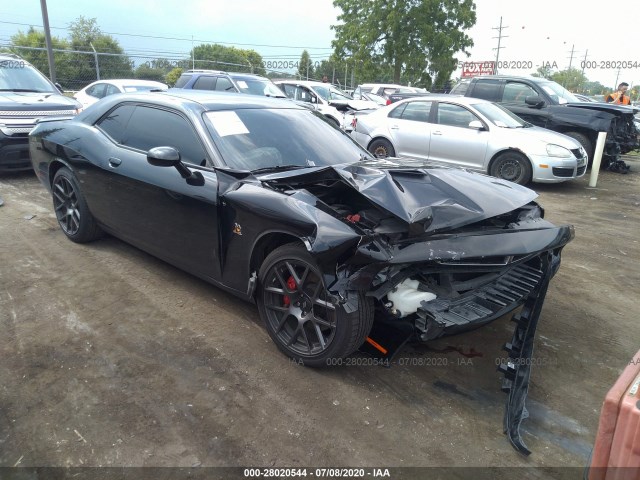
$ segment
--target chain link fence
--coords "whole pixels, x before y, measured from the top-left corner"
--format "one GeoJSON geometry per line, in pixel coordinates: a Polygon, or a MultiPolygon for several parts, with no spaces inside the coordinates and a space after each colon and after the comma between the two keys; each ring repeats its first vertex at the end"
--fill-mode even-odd
{"type": "MultiPolygon", "coordinates": [[[[187,52],[182,56],[175,54],[167,58],[162,58],[153,53],[148,55],[53,49],[56,74],[55,81],[61,85],[65,91],[74,92],[97,80],[133,78],[169,83],[167,75],[177,67],[183,70],[196,69],[220,70],[243,73],[252,73],[272,78],[310,80],[321,81],[321,75],[317,73],[318,78],[309,77],[280,68],[288,62],[266,60],[258,64],[252,64],[249,60],[239,63],[222,60],[203,60],[191,58],[187,52]]],[[[46,47],[25,47],[8,44],[1,47],[27,60],[42,72],[48,75],[49,71],[46,47]]],[[[337,70],[327,73],[331,83],[345,90],[353,90],[356,85],[352,69],[346,68],[341,73],[337,70]]],[[[435,93],[450,90],[450,85],[433,86],[430,90],[435,93]]]]}

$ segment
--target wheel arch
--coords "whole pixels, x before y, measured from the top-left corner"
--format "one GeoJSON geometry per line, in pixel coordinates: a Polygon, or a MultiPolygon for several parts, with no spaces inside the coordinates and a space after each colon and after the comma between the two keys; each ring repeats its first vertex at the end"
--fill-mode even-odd
{"type": "MultiPolygon", "coordinates": [[[[304,245],[308,251],[307,242],[295,235],[287,232],[277,231],[270,231],[263,234],[255,240],[251,253],[249,267],[249,274],[252,275],[260,270],[260,267],[270,252],[284,245],[292,243],[298,243],[304,245]]],[[[251,297],[255,297],[255,290],[251,293],[251,297]]]]}
{"type": "Polygon", "coordinates": [[[529,162],[531,166],[532,171],[534,171],[534,164],[530,157],[526,153],[520,149],[515,147],[510,147],[499,151],[494,154],[491,158],[487,165],[486,170],[486,174],[490,175],[491,170],[496,160],[502,155],[506,153],[515,153],[520,154],[526,158],[529,162]]]}
{"type": "Polygon", "coordinates": [[[73,171],[69,165],[60,158],[54,158],[50,163],[48,167],[48,175],[47,179],[49,188],[53,187],[53,181],[56,174],[61,168],[65,167],[72,171],[73,171]]]}
{"type": "Polygon", "coordinates": [[[383,134],[379,134],[374,135],[368,143],[366,148],[368,150],[372,143],[377,140],[384,140],[389,142],[395,150],[396,147],[395,147],[394,143],[391,138],[383,134]]]}

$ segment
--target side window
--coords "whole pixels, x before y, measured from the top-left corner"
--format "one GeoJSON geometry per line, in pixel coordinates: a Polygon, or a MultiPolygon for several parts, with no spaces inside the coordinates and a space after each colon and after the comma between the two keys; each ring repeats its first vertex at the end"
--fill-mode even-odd
{"type": "Polygon", "coordinates": [[[524,83],[516,82],[509,82],[505,85],[504,89],[502,102],[511,103],[525,104],[525,100],[527,96],[534,96],[538,95],[536,91],[532,88],[524,83]]]}
{"type": "Polygon", "coordinates": [[[175,87],[177,88],[181,88],[185,86],[191,78],[192,75],[188,74],[182,74],[176,82],[175,87]]]}
{"type": "Polygon", "coordinates": [[[402,118],[402,113],[407,105],[406,103],[400,105],[392,110],[388,115],[389,118],[402,118]]]}
{"type": "Polygon", "coordinates": [[[145,152],[152,148],[160,146],[171,146],[178,149],[184,162],[199,165],[206,165],[206,154],[196,133],[188,121],[178,114],[161,109],[144,106],[136,106],[132,114],[123,139],[122,144],[145,152]]]}
{"type": "Polygon", "coordinates": [[[107,86],[103,83],[100,83],[93,86],[86,91],[87,94],[93,97],[98,98],[103,98],[105,95],[105,86],[107,86]]]}
{"type": "MultiPolygon", "coordinates": [[[[500,88],[500,80],[492,79],[485,80],[479,80],[475,83],[472,94],[473,97],[483,99],[494,102],[499,100],[498,95],[500,88]]],[[[466,87],[464,90],[466,91],[466,87]]]]}
{"type": "Polygon", "coordinates": [[[107,84],[106,87],[106,91],[105,96],[113,95],[114,94],[121,93],[119,89],[114,85],[110,84],[107,84]]]}
{"type": "Polygon", "coordinates": [[[106,116],[102,117],[96,124],[99,128],[117,143],[123,143],[126,132],[127,125],[136,106],[132,104],[122,104],[109,112],[106,116]]]}
{"type": "Polygon", "coordinates": [[[205,90],[214,90],[216,85],[216,77],[212,76],[201,76],[196,79],[193,85],[192,89],[205,90]]]}
{"type": "Polygon", "coordinates": [[[430,111],[432,102],[427,102],[415,101],[415,102],[406,103],[406,107],[402,113],[401,118],[404,120],[408,120],[428,123],[429,119],[430,111]]]}
{"type": "Polygon", "coordinates": [[[437,121],[438,124],[465,128],[469,128],[468,126],[471,121],[478,120],[480,119],[461,106],[444,103],[440,103],[438,106],[437,121]]]}
{"type": "Polygon", "coordinates": [[[301,101],[311,103],[312,101],[313,95],[309,89],[302,87],[297,87],[297,99],[301,101]]]}
{"type": "Polygon", "coordinates": [[[470,84],[470,81],[461,80],[457,85],[456,84],[450,92],[450,94],[455,95],[460,95],[464,96],[468,89],[470,84]]]}
{"type": "Polygon", "coordinates": [[[233,92],[237,91],[236,90],[234,86],[230,80],[224,77],[219,77],[218,76],[216,85],[215,90],[220,91],[233,92]]]}
{"type": "Polygon", "coordinates": [[[279,86],[289,98],[295,99],[295,86],[287,84],[280,84],[279,86]]]}

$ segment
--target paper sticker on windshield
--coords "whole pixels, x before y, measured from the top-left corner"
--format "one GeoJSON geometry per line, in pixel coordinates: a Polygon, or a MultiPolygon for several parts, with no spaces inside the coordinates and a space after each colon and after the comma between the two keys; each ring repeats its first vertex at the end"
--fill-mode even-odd
{"type": "Polygon", "coordinates": [[[207,116],[211,122],[214,128],[220,137],[235,135],[248,134],[249,131],[243,122],[234,111],[221,111],[219,112],[207,112],[207,116]]]}
{"type": "Polygon", "coordinates": [[[248,89],[248,86],[246,82],[244,81],[237,81],[239,88],[244,89],[248,89]]]}

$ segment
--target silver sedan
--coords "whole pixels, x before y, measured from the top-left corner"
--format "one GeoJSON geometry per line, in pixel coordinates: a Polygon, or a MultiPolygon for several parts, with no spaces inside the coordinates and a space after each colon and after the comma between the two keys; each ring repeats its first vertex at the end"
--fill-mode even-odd
{"type": "Polygon", "coordinates": [[[435,95],[404,100],[382,108],[368,115],[359,117],[351,134],[357,142],[378,157],[408,157],[428,160],[433,162],[462,167],[518,183],[541,182],[552,183],[565,181],[584,175],[587,165],[587,154],[578,142],[569,137],[543,128],[533,126],[497,104],[479,99],[446,95],[442,96],[435,95]]]}

